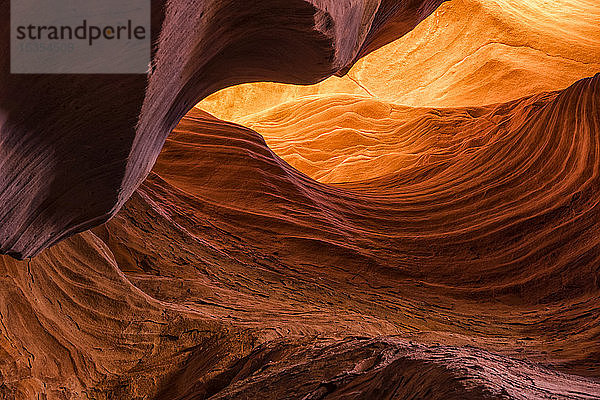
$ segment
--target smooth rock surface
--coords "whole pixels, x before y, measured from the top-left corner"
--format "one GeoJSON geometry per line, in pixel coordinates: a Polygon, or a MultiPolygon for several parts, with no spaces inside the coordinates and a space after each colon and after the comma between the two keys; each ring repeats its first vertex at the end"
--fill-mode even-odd
{"type": "Polygon", "coordinates": [[[314,83],[350,66],[358,56],[375,47],[376,30],[384,29],[387,18],[414,20],[413,12],[422,13],[417,6],[432,1],[412,2],[407,10],[402,3],[381,3],[377,0],[263,0],[250,3],[230,0],[152,1],[153,72],[148,75],[10,75],[10,1],[2,0],[0,4],[0,226],[0,252],[22,259],[32,256],[64,238],[104,222],[117,212],[148,174],[168,135],[189,109],[209,94],[225,87],[241,83],[266,80],[293,83],[314,83]],[[394,10],[405,10],[401,16],[394,10]]]}

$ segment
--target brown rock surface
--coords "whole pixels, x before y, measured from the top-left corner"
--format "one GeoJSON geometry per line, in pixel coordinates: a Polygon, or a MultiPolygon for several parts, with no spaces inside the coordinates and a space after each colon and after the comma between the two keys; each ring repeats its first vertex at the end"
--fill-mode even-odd
{"type": "MultiPolygon", "coordinates": [[[[361,51],[372,26],[384,27],[386,18],[402,21],[395,8],[404,10],[402,3],[385,4],[386,13],[378,14],[380,0],[293,0],[287,1],[263,0],[252,3],[229,1],[152,2],[153,40],[153,72],[148,75],[10,75],[10,1],[2,0],[0,5],[0,183],[0,252],[24,259],[68,236],[100,224],[116,213],[148,174],[167,136],[189,109],[208,94],[228,86],[246,82],[266,80],[293,83],[313,83],[351,65],[361,51]]],[[[411,11],[423,13],[413,1],[403,15],[409,25],[416,23],[411,11]]],[[[374,49],[376,36],[370,35],[369,49],[374,49]]]]}
{"type": "Polygon", "coordinates": [[[45,393],[49,398],[129,398],[183,399],[202,398],[445,398],[587,399],[600,397],[597,304],[600,293],[598,262],[598,143],[600,76],[580,81],[565,91],[540,95],[498,106],[450,110],[421,110],[397,115],[399,126],[429,114],[428,124],[416,124],[427,131],[438,125],[444,132],[399,172],[339,186],[324,186],[291,168],[272,152],[256,132],[195,111],[186,116],[169,139],[151,175],[116,217],[103,226],[60,243],[29,262],[0,258],[2,281],[2,394],[22,399],[45,393]]]}
{"type": "MultiPolygon", "coordinates": [[[[600,74],[594,75],[598,50],[590,25],[598,8],[596,2],[563,0],[553,9],[548,2],[492,0],[480,8],[469,8],[474,2],[452,0],[433,12],[439,2],[269,1],[249,3],[232,1],[171,2],[162,13],[162,2],[154,3],[155,19],[165,21],[157,33],[156,71],[147,78],[84,76],[0,76],[0,237],[3,251],[22,257],[42,252],[24,261],[0,255],[0,399],[433,399],[600,399],[600,74]],[[439,48],[473,50],[465,33],[481,32],[490,19],[519,31],[519,16],[530,24],[520,38],[545,44],[562,28],[550,24],[566,10],[587,10],[565,17],[562,30],[580,39],[547,45],[589,58],[571,63],[522,49],[497,53],[510,63],[497,66],[493,53],[477,51],[472,64],[460,64],[453,84],[425,84],[420,104],[399,105],[415,88],[401,85],[401,71],[412,71],[411,85],[431,55],[432,44],[408,46],[437,36],[439,48]],[[248,93],[243,85],[221,92],[202,104],[226,114],[233,103],[250,112],[225,121],[195,107],[179,120],[202,97],[227,85],[263,79],[311,83],[346,68],[363,56],[349,73],[355,88],[371,78],[378,95],[341,91],[350,78],[332,77],[308,96],[297,98],[304,88],[258,84],[248,93]],[[393,62],[409,47],[426,58],[411,65],[393,62]],[[500,72],[513,70],[523,64],[527,81],[520,87],[500,72]],[[462,29],[428,20],[441,15],[466,18],[462,29]],[[442,94],[448,108],[433,107],[424,100],[442,94]],[[233,101],[252,92],[265,94],[263,98],[233,101]],[[45,118],[31,118],[36,107],[45,118]],[[112,219],[98,226],[124,204],[112,219]]],[[[449,64],[433,56],[429,72],[446,74],[449,64]]]]}

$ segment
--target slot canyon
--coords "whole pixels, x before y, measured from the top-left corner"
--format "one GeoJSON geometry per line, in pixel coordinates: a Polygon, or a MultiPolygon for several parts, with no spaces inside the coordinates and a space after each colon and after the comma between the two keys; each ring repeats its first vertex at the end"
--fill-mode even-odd
{"type": "Polygon", "coordinates": [[[0,399],[150,399],[154,400],[231,399],[459,399],[600,399],[600,3],[596,0],[151,0],[151,67],[147,74],[14,74],[10,72],[10,1],[0,2],[0,399]]]}

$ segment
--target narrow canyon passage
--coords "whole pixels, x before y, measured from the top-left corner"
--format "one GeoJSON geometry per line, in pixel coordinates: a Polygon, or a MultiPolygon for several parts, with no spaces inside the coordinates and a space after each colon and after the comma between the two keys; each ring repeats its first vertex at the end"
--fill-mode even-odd
{"type": "MultiPolygon", "coordinates": [[[[354,26],[362,46],[332,47],[323,59],[337,61],[338,75],[309,86],[268,82],[252,76],[210,87],[229,86],[196,104],[198,79],[212,77],[221,61],[252,53],[232,38],[204,69],[183,61],[180,75],[165,67],[181,60],[183,52],[157,52],[157,74],[164,86],[149,82],[136,127],[151,126],[151,134],[128,136],[133,154],[107,165],[131,178],[149,165],[152,169],[138,187],[116,188],[123,207],[101,225],[85,207],[61,210],[86,217],[91,229],[54,240],[43,235],[64,230],[75,220],[45,219],[55,209],[23,219],[32,223],[14,241],[28,257],[0,256],[0,399],[549,399],[600,399],[600,33],[597,27],[600,8],[594,1],[527,2],[463,0],[439,1],[348,1],[354,8],[324,1],[279,3],[271,0],[252,10],[275,24],[289,10],[298,10],[292,20],[316,60],[335,39],[345,44],[342,26],[354,26]],[[301,30],[308,19],[331,35],[316,47],[312,29],[301,30]],[[163,146],[157,146],[163,131],[169,133],[163,146]]],[[[212,15],[228,29],[248,16],[215,12],[246,10],[239,2],[204,8],[215,2],[197,2],[187,8],[171,4],[163,26],[189,19],[191,14],[212,15]]],[[[115,174],[95,183],[103,190],[112,193],[115,174]]],[[[163,30],[160,43],[173,43],[181,32],[163,30]]],[[[15,155],[0,141],[0,162],[15,155]]],[[[260,18],[248,21],[260,33],[260,18]]],[[[198,55],[201,45],[188,43],[198,55]]]]}

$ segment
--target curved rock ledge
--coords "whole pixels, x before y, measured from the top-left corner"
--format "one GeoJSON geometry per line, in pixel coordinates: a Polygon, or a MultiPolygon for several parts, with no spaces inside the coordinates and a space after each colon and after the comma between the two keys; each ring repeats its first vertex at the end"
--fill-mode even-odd
{"type": "Polygon", "coordinates": [[[205,96],[227,86],[247,82],[266,80],[293,83],[314,83],[347,67],[359,56],[377,46],[377,32],[384,30],[389,19],[406,25],[405,31],[416,23],[434,2],[426,1],[397,2],[373,0],[265,0],[250,2],[231,1],[152,1],[153,41],[153,72],[147,76],[71,75],[10,75],[9,0],[1,0],[0,6],[0,150],[0,252],[22,259],[32,256],[64,238],[102,223],[116,213],[148,174],[168,135],[183,115],[205,96]]]}

